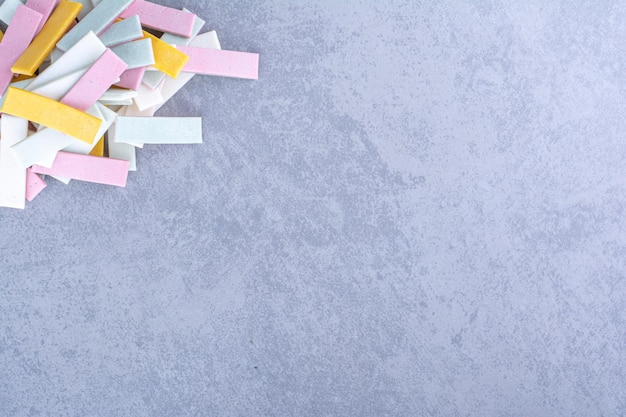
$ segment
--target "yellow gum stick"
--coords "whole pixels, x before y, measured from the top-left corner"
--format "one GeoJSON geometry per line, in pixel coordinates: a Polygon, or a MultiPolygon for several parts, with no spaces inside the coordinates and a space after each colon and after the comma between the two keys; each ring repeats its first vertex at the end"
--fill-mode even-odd
{"type": "Polygon", "coordinates": [[[75,20],[83,5],[80,3],[63,0],[55,9],[39,33],[34,39],[26,50],[15,63],[10,70],[15,74],[33,75],[54,48],[56,44],[75,20]]]}
{"type": "Polygon", "coordinates": [[[9,87],[6,94],[5,99],[0,112],[25,119],[40,124],[58,131],[90,144],[95,140],[102,121],[98,118],[49,98],[27,91],[13,87],[9,87]]]}
{"type": "Polygon", "coordinates": [[[172,78],[176,78],[183,69],[190,58],[184,53],[178,50],[173,46],[165,42],[151,34],[145,31],[143,31],[144,38],[148,38],[151,40],[154,54],[155,64],[152,66],[172,78]]]}
{"type": "Polygon", "coordinates": [[[88,155],[102,157],[104,156],[104,136],[100,138],[100,139],[95,146],[88,155]]]}

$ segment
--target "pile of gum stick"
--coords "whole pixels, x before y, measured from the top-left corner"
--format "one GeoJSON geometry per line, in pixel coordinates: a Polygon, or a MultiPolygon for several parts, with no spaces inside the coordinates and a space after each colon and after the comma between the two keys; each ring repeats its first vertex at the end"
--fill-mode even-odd
{"type": "Polygon", "coordinates": [[[25,209],[25,200],[31,201],[45,188],[47,176],[66,183],[75,180],[125,187],[129,171],[136,171],[136,149],[148,144],[202,144],[202,122],[200,117],[154,117],[154,113],[197,74],[253,79],[258,79],[258,54],[222,50],[215,31],[201,32],[205,22],[188,9],[179,10],[144,0],[3,0],[0,5],[0,19],[7,27],[0,35],[0,207],[25,209]]]}

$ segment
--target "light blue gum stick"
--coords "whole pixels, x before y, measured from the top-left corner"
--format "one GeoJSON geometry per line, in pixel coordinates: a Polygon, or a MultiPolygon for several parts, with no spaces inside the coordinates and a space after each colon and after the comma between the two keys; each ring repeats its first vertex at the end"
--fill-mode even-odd
{"type": "Polygon", "coordinates": [[[121,116],[117,118],[115,130],[115,141],[119,143],[162,144],[195,144],[202,143],[202,118],[198,117],[131,117],[121,116]]]}
{"type": "Polygon", "coordinates": [[[152,65],[155,63],[152,45],[152,41],[147,38],[138,40],[113,47],[111,50],[129,65],[127,69],[132,69],[140,67],[152,65]]]}
{"type": "Polygon", "coordinates": [[[110,47],[138,39],[143,37],[142,29],[139,18],[137,14],[112,25],[102,33],[99,37],[101,41],[105,46],[110,47]]]}
{"type": "Polygon", "coordinates": [[[134,0],[103,0],[90,12],[55,45],[62,51],[66,51],[70,48],[84,36],[91,31],[98,35],[101,32],[123,12],[134,0]]]}

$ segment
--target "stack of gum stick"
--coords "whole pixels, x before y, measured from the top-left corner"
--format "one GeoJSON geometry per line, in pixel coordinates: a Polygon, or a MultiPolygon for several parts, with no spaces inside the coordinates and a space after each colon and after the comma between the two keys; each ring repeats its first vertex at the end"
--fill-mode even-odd
{"type": "Polygon", "coordinates": [[[46,186],[47,176],[66,183],[75,180],[125,187],[129,171],[136,171],[136,150],[147,144],[202,144],[202,122],[200,117],[154,117],[155,112],[197,74],[231,77],[254,80],[258,78],[258,54],[222,50],[215,31],[201,33],[205,22],[191,11],[175,9],[144,0],[4,0],[0,5],[0,18],[8,27],[0,35],[0,207],[24,209],[27,201],[32,201],[46,186]]]}

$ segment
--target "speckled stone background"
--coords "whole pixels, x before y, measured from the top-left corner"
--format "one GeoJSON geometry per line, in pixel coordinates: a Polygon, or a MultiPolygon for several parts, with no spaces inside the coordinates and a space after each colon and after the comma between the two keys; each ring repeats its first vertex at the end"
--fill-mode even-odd
{"type": "Polygon", "coordinates": [[[54,182],[24,211],[0,210],[0,416],[626,416],[626,6],[624,2],[539,1],[499,2],[334,1],[171,1],[165,4],[192,9],[208,20],[207,29],[217,29],[223,48],[261,53],[259,82],[197,77],[160,115],[203,115],[205,143],[200,146],[148,146],[139,153],[139,172],[131,174],[126,190],[76,182],[67,186],[54,182]]]}

